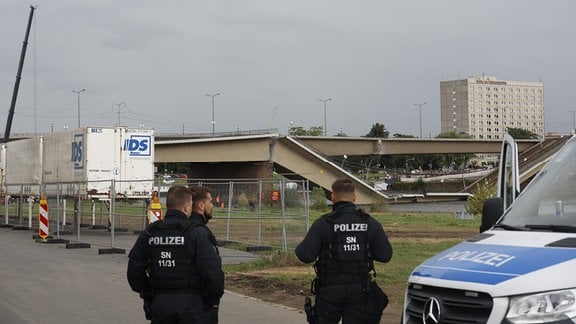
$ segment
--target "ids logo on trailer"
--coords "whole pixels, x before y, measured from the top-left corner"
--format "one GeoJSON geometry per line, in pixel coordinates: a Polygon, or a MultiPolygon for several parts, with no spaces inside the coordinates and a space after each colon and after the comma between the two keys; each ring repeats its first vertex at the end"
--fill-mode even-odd
{"type": "Polygon", "coordinates": [[[131,135],[130,138],[124,141],[123,150],[128,151],[130,156],[151,156],[151,136],[139,135],[131,135]]]}
{"type": "Polygon", "coordinates": [[[75,133],[73,142],[71,144],[71,162],[73,162],[74,169],[83,169],[83,134],[76,134],[75,133]]]}

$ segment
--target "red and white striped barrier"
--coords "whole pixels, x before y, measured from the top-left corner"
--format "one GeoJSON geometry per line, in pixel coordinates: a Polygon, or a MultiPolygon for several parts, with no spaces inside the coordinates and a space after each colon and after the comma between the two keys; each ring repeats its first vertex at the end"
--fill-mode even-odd
{"type": "Polygon", "coordinates": [[[148,215],[148,222],[149,224],[157,221],[162,220],[162,214],[161,205],[159,201],[158,192],[154,190],[153,197],[153,201],[150,205],[148,215]]]}
{"type": "Polygon", "coordinates": [[[49,227],[48,210],[48,206],[46,198],[43,196],[41,196],[39,207],[39,235],[44,241],[49,235],[49,227]]]}

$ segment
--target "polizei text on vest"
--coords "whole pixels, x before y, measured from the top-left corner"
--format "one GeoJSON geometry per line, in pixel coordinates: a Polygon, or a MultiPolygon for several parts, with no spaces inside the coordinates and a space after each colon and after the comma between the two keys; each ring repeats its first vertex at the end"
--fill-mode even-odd
{"type": "Polygon", "coordinates": [[[165,237],[159,236],[157,237],[150,237],[148,243],[150,245],[184,245],[184,237],[182,236],[167,236],[165,237]]]}

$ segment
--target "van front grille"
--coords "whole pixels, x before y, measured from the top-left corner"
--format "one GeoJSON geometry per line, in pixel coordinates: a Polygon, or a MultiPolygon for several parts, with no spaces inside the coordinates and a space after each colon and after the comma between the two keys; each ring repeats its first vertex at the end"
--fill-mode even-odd
{"type": "MultiPolygon", "coordinates": [[[[404,316],[407,320],[408,324],[423,324],[423,316],[430,315],[437,317],[438,324],[465,324],[469,323],[478,324],[486,323],[492,310],[493,304],[491,296],[486,293],[445,288],[415,284],[410,284],[408,291],[408,304],[404,316]]],[[[435,321],[427,321],[431,324],[435,321]]]]}

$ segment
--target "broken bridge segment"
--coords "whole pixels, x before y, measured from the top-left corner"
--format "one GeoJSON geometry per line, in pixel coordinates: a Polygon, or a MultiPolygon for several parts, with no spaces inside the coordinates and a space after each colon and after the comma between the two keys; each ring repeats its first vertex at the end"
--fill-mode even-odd
{"type": "MultiPolygon", "coordinates": [[[[278,166],[291,172],[292,176],[306,179],[322,187],[326,191],[330,192],[332,183],[336,180],[343,177],[349,178],[356,184],[357,205],[368,205],[389,197],[377,191],[366,183],[329,160],[323,155],[300,141],[296,138],[289,136],[285,137],[278,137],[276,142],[272,144],[271,155],[271,161],[278,166]]],[[[290,173],[286,177],[291,178],[290,173]]]]}

